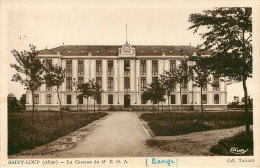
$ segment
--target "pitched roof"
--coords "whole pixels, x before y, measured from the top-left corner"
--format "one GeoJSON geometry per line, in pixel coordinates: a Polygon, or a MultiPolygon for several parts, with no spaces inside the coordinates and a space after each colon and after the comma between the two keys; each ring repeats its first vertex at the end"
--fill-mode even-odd
{"type": "MultiPolygon", "coordinates": [[[[46,49],[39,51],[39,55],[45,55],[49,54],[52,55],[56,55],[59,51],[61,55],[66,56],[83,56],[87,55],[91,52],[91,56],[118,56],[118,48],[119,48],[123,47],[120,45],[64,45],[48,50],[46,49]]],[[[187,53],[192,54],[194,53],[192,52],[199,52],[197,48],[192,46],[173,46],[153,45],[132,45],[133,49],[134,47],[136,51],[136,56],[143,55],[141,56],[155,55],[160,56],[164,53],[166,55],[183,55],[181,54],[187,55],[187,53]]],[[[201,52],[201,54],[206,55],[210,54],[210,52],[201,52]]]]}
{"type": "Polygon", "coordinates": [[[57,53],[47,49],[43,49],[45,50],[41,50],[37,53],[40,55],[56,55],[57,53]]]}

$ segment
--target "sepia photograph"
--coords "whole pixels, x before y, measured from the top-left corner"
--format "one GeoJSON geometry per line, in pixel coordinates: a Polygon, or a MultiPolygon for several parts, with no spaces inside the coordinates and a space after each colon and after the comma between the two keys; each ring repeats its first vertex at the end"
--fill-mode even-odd
{"type": "Polygon", "coordinates": [[[181,161],[187,157],[194,161],[198,156],[203,163],[203,159],[213,159],[205,165],[214,167],[214,159],[220,158],[226,167],[232,167],[239,164],[256,166],[259,162],[259,133],[259,57],[259,28],[258,18],[259,1],[254,1],[255,7],[246,3],[235,6],[206,3],[192,7],[195,3],[167,1],[163,3],[156,1],[149,3],[138,1],[119,1],[103,2],[105,1],[83,1],[76,2],[68,1],[32,3],[28,1],[21,3],[1,1],[6,10],[0,14],[2,20],[1,25],[2,42],[1,66],[1,79],[6,82],[1,85],[1,97],[5,95],[6,101],[1,111],[6,114],[1,117],[1,135],[1,155],[7,159],[1,161],[6,167],[33,166],[102,166],[106,165],[121,167],[186,167],[189,160],[181,161]],[[139,158],[138,165],[133,166],[134,158],[139,158]]]}

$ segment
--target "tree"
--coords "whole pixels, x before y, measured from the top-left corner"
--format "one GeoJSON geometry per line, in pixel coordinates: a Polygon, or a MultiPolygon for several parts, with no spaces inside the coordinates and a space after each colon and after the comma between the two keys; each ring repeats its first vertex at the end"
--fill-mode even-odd
{"type": "Polygon", "coordinates": [[[164,97],[166,90],[163,85],[163,84],[158,78],[157,76],[154,81],[149,85],[148,86],[146,90],[144,90],[141,96],[141,98],[145,103],[150,100],[153,102],[154,102],[158,103],[158,113],[159,111],[159,103],[161,102],[165,102],[166,99],[164,97]]]}
{"type": "Polygon", "coordinates": [[[19,52],[16,50],[12,50],[12,53],[18,63],[19,64],[11,64],[11,68],[13,68],[19,73],[14,74],[12,78],[12,81],[18,82],[25,86],[25,89],[30,90],[32,95],[32,104],[33,106],[32,111],[34,116],[35,103],[34,100],[34,95],[36,90],[43,84],[44,80],[43,81],[44,66],[41,60],[37,58],[38,54],[35,47],[36,46],[30,45],[30,50],[32,51],[26,52],[28,51],[19,52]],[[25,78],[24,78],[19,74],[23,74],[27,77],[25,78]]]}
{"type": "MultiPolygon", "coordinates": [[[[249,95],[247,99],[248,101],[248,108],[253,108],[253,98],[249,98],[251,97],[249,95]]],[[[241,101],[242,102],[246,103],[245,102],[245,98],[243,97],[241,101]]]]}
{"type": "Polygon", "coordinates": [[[91,82],[92,96],[93,100],[94,98],[94,114],[95,112],[95,102],[101,97],[102,91],[103,93],[101,86],[97,83],[93,81],[95,80],[92,80],[91,82]]]}
{"type": "Polygon", "coordinates": [[[8,112],[15,112],[19,111],[20,108],[19,105],[17,98],[13,95],[15,94],[10,93],[8,96],[7,101],[8,99],[8,112]]]}
{"type": "Polygon", "coordinates": [[[79,109],[78,107],[79,101],[78,103],[79,99],[78,94],[79,85],[77,81],[76,82],[76,78],[74,78],[72,83],[72,87],[73,87],[76,93],[77,109],[77,115],[79,113],[79,109]]]}
{"type": "Polygon", "coordinates": [[[248,106],[248,95],[246,82],[248,78],[252,77],[252,12],[252,8],[243,7],[235,8],[228,8],[216,8],[212,10],[205,10],[202,14],[198,13],[192,14],[190,15],[189,20],[193,25],[188,28],[194,30],[194,33],[197,33],[199,28],[204,27],[208,28],[206,32],[200,34],[202,38],[203,42],[199,47],[203,50],[209,50],[209,49],[213,51],[211,58],[212,58],[211,70],[219,76],[227,77],[229,81],[236,82],[242,82],[243,86],[245,101],[245,117],[246,131],[248,134],[250,130],[249,126],[250,126],[248,106]]]}
{"type": "Polygon", "coordinates": [[[26,108],[25,103],[26,105],[26,94],[23,94],[20,98],[19,103],[20,101],[21,108],[25,110],[26,108]]]}
{"type": "Polygon", "coordinates": [[[168,102],[169,114],[170,112],[170,97],[173,91],[175,91],[176,87],[176,83],[175,78],[173,78],[171,73],[164,72],[163,76],[162,74],[161,77],[161,81],[165,89],[167,97],[168,97],[168,102]]]}
{"type": "Polygon", "coordinates": [[[183,60],[179,65],[177,65],[175,69],[173,70],[175,71],[165,72],[165,74],[167,74],[170,80],[175,82],[176,84],[176,86],[178,86],[180,90],[180,97],[181,109],[181,113],[183,113],[182,104],[183,104],[182,95],[182,88],[184,88],[185,84],[186,86],[190,78],[190,73],[188,68],[188,64],[187,60],[183,60]]]}
{"type": "Polygon", "coordinates": [[[195,83],[192,85],[200,88],[201,112],[201,120],[202,124],[204,120],[203,111],[204,113],[202,97],[203,93],[203,87],[208,84],[211,80],[210,75],[211,74],[210,71],[209,67],[210,63],[210,59],[207,57],[195,56],[197,57],[191,57],[190,60],[193,64],[189,66],[191,74],[192,81],[195,83]]]}
{"type": "Polygon", "coordinates": [[[82,94],[77,95],[79,96],[77,97],[82,96],[87,99],[87,115],[88,113],[88,102],[89,96],[90,98],[93,94],[93,92],[91,86],[93,82],[93,80],[90,80],[86,82],[85,83],[78,86],[78,88],[81,93],[82,94]]]}
{"type": "MultiPolygon", "coordinates": [[[[60,93],[59,90],[61,86],[64,81],[65,75],[65,69],[56,64],[54,65],[48,65],[49,69],[45,68],[46,72],[45,76],[44,77],[46,84],[47,87],[56,87],[57,94],[60,107],[60,115],[62,120],[62,106],[60,97],[60,93]]],[[[47,65],[46,66],[47,68],[47,65]]]]}

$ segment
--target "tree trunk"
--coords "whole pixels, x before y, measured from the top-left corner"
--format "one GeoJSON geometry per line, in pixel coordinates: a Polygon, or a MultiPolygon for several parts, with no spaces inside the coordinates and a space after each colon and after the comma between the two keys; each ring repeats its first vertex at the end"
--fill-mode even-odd
{"type": "Polygon", "coordinates": [[[35,104],[34,99],[34,90],[31,91],[32,95],[32,111],[34,117],[35,104]]]}
{"type": "Polygon", "coordinates": [[[76,90],[76,94],[77,104],[77,114],[79,114],[79,106],[78,108],[79,104],[77,95],[77,91],[76,90]]]}
{"type": "Polygon", "coordinates": [[[163,102],[161,103],[162,105],[162,113],[163,111],[163,102]]]}
{"type": "Polygon", "coordinates": [[[34,95],[34,90],[32,90],[32,107],[33,105],[32,110],[32,115],[33,113],[32,118],[33,123],[35,120],[35,108],[34,95]]]}
{"type": "Polygon", "coordinates": [[[170,96],[168,94],[168,103],[169,113],[170,115],[170,105],[169,100],[170,96]]]}
{"type": "Polygon", "coordinates": [[[159,112],[159,100],[158,102],[158,114],[159,112]]]}
{"type": "Polygon", "coordinates": [[[59,87],[57,87],[57,94],[59,102],[60,108],[60,116],[62,120],[62,111],[61,102],[59,94],[59,87]]]}
{"type": "Polygon", "coordinates": [[[94,100],[94,114],[95,112],[95,98],[94,100]]]}
{"type": "Polygon", "coordinates": [[[182,92],[181,88],[182,90],[181,85],[180,83],[180,101],[181,115],[183,116],[182,102],[182,93],[181,90],[182,92]]]}
{"type": "Polygon", "coordinates": [[[245,119],[246,129],[246,133],[249,134],[250,130],[249,114],[248,105],[248,95],[246,83],[246,77],[243,77],[243,85],[244,93],[245,107],[245,119]]]}
{"type": "Polygon", "coordinates": [[[88,97],[87,99],[87,115],[88,113],[88,97]]]}
{"type": "MultiPolygon", "coordinates": [[[[244,92],[245,108],[245,119],[246,129],[246,133],[249,134],[250,130],[249,116],[248,105],[248,95],[246,83],[247,78],[245,74],[245,69],[243,66],[243,88],[244,92]]],[[[245,31],[243,28],[242,33],[242,35],[243,45],[242,47],[245,53],[246,50],[245,45],[245,31]]],[[[245,54],[243,54],[243,59],[245,65],[246,62],[246,58],[245,54]]]]}
{"type": "Polygon", "coordinates": [[[203,108],[202,97],[202,85],[200,91],[201,89],[201,97],[200,95],[201,101],[201,121],[203,125],[204,119],[203,110],[204,112],[203,108]]]}

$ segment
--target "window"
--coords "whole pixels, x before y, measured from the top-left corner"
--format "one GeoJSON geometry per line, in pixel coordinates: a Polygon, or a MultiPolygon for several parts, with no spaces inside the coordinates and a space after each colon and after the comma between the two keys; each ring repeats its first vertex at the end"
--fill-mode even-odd
{"type": "Polygon", "coordinates": [[[102,77],[96,77],[96,84],[98,84],[102,89],[102,77]]]}
{"type": "Polygon", "coordinates": [[[181,88],[186,89],[187,89],[188,79],[184,79],[182,83],[181,84],[181,88]]]}
{"type": "Polygon", "coordinates": [[[84,78],[82,77],[78,77],[78,84],[79,86],[83,84],[84,82],[84,78]]]}
{"type": "Polygon", "coordinates": [[[82,60],[78,60],[78,74],[84,74],[84,61],[82,60]]]}
{"type": "Polygon", "coordinates": [[[176,67],[176,60],[170,60],[170,71],[173,71],[176,67]]]}
{"type": "Polygon", "coordinates": [[[72,77],[66,77],[66,90],[72,90],[72,77]]]}
{"type": "Polygon", "coordinates": [[[146,60],[141,60],[141,68],[140,66],[141,75],[145,75],[146,73],[146,60]]]}
{"type": "Polygon", "coordinates": [[[49,71],[52,64],[52,59],[46,59],[46,70],[49,71]]]}
{"type": "Polygon", "coordinates": [[[152,73],[153,75],[157,75],[158,73],[158,60],[152,60],[152,73]]]}
{"type": "Polygon", "coordinates": [[[142,91],[145,87],[146,89],[146,77],[141,77],[141,89],[142,91]]]}
{"type": "Polygon", "coordinates": [[[113,90],[113,77],[108,77],[108,90],[113,90]]]}
{"type": "Polygon", "coordinates": [[[72,73],[72,60],[66,60],[66,74],[67,74],[71,75],[72,73]]]}
{"type": "Polygon", "coordinates": [[[182,104],[187,104],[187,95],[182,95],[182,104]]]}
{"type": "Polygon", "coordinates": [[[128,60],[124,60],[124,72],[130,72],[130,61],[128,60]]]}
{"type": "Polygon", "coordinates": [[[214,104],[219,104],[219,94],[214,94],[214,104]]]}
{"type": "Polygon", "coordinates": [[[214,89],[218,89],[219,87],[219,78],[214,76],[213,79],[213,87],[214,89]]]}
{"type": "Polygon", "coordinates": [[[71,104],[71,95],[67,95],[67,104],[71,104]]]}
{"type": "Polygon", "coordinates": [[[108,104],[113,104],[113,95],[108,95],[108,104]]]}
{"type": "Polygon", "coordinates": [[[207,90],[207,83],[204,83],[203,88],[202,86],[202,90],[207,90]]]}
{"type": "Polygon", "coordinates": [[[83,97],[84,96],[80,95],[79,94],[78,99],[79,104],[83,104],[83,97]]]}
{"type": "Polygon", "coordinates": [[[125,90],[129,90],[130,88],[130,77],[124,77],[124,86],[125,90]]]}
{"type": "Polygon", "coordinates": [[[113,74],[113,60],[108,60],[108,72],[109,74],[113,74]]]}
{"type": "Polygon", "coordinates": [[[101,104],[101,95],[98,96],[96,102],[97,100],[97,104],[101,104]]]}
{"type": "Polygon", "coordinates": [[[46,104],[51,104],[51,99],[52,95],[51,94],[47,94],[46,100],[46,104]]]}
{"type": "Polygon", "coordinates": [[[46,86],[46,91],[51,91],[52,89],[52,87],[50,86],[46,86]]]}
{"type": "Polygon", "coordinates": [[[153,104],[157,104],[157,101],[155,100],[153,100],[153,104]]]}
{"type": "Polygon", "coordinates": [[[176,104],[176,100],[175,95],[171,95],[171,104],[176,104]]]}
{"type": "Polygon", "coordinates": [[[204,94],[202,96],[202,104],[207,104],[207,96],[208,95],[204,94]]]}
{"type": "Polygon", "coordinates": [[[39,94],[34,94],[34,102],[35,104],[39,104],[39,94]]]}
{"type": "Polygon", "coordinates": [[[97,60],[96,63],[96,74],[98,75],[102,75],[102,60],[97,60]]]}

